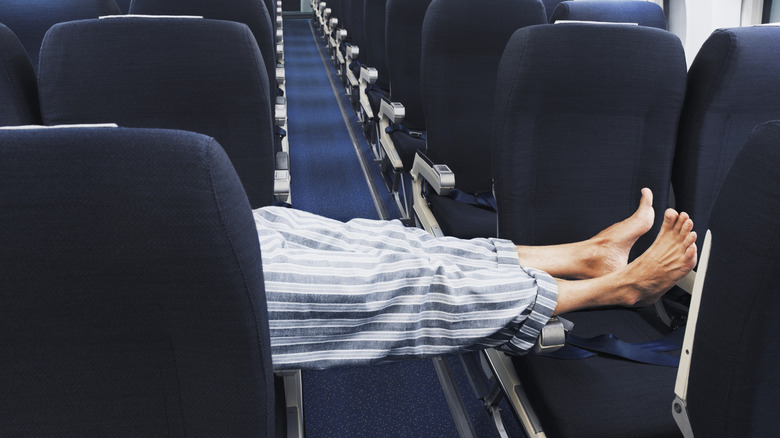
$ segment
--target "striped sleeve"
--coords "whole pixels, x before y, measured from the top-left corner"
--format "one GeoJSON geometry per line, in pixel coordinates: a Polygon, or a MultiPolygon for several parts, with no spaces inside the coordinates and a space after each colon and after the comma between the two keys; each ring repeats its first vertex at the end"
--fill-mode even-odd
{"type": "Polygon", "coordinates": [[[319,369],[337,366],[367,364],[393,359],[426,357],[494,346],[519,355],[530,348],[556,306],[557,284],[547,273],[520,266],[515,245],[502,239],[478,239],[434,238],[422,229],[404,227],[400,222],[357,219],[344,223],[291,209],[267,207],[254,211],[261,248],[268,308],[273,362],[276,369],[302,368],[319,369]]]}

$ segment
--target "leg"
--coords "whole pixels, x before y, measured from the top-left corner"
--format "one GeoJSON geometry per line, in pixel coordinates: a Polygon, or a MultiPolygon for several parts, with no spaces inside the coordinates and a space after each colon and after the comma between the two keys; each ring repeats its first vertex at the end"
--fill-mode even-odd
{"type": "Polygon", "coordinates": [[[559,293],[556,314],[587,308],[611,305],[642,306],[651,304],[689,272],[694,268],[696,261],[696,233],[692,231],[693,223],[686,213],[679,213],[670,209],[665,212],[663,225],[655,241],[647,251],[631,263],[621,268],[600,277],[579,281],[559,281],[559,293]]]}
{"type": "Polygon", "coordinates": [[[597,277],[611,272],[626,266],[630,249],[639,237],[649,231],[653,224],[654,218],[654,211],[652,207],[653,196],[649,188],[643,188],[639,206],[632,216],[607,228],[592,238],[585,241],[567,244],[544,246],[517,246],[521,265],[530,266],[544,271],[555,277],[575,279],[583,279],[597,277]]]}

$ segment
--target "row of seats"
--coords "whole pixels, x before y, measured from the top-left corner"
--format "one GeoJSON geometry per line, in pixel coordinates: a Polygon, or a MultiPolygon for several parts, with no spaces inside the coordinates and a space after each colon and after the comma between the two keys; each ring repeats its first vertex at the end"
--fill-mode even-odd
{"type": "Polygon", "coordinates": [[[238,168],[254,206],[290,201],[289,144],[285,135],[286,111],[282,58],[283,49],[274,34],[282,29],[274,26],[264,2],[257,0],[236,0],[229,2],[134,1],[129,10],[130,14],[204,16],[209,19],[228,20],[233,23],[221,23],[204,20],[199,24],[190,19],[163,21],[147,18],[115,18],[85,22],[74,21],[104,16],[123,17],[113,0],[79,0],[75,2],[8,2],[0,5],[0,21],[8,26],[3,28],[5,69],[10,82],[3,92],[13,95],[5,109],[10,114],[0,122],[4,125],[108,122],[131,126],[155,126],[186,129],[213,135],[226,145],[238,168]],[[260,156],[257,137],[273,135],[275,147],[260,156]],[[257,112],[272,112],[275,125],[266,127],[257,112]],[[216,49],[205,57],[200,53],[209,45],[216,49]],[[187,29],[197,29],[192,39],[186,37],[187,29]],[[225,40],[212,41],[215,35],[222,35],[225,40]],[[64,105],[65,111],[59,111],[56,105],[64,105]],[[261,81],[265,89],[256,89],[261,81]],[[25,37],[17,39],[14,33],[25,37]]]}
{"type": "MultiPolygon", "coordinates": [[[[267,321],[263,286],[260,250],[248,198],[228,156],[213,138],[193,133],[155,128],[64,128],[0,130],[0,185],[15,189],[0,191],[0,273],[3,278],[0,337],[6,354],[0,355],[0,381],[4,409],[0,410],[0,430],[3,436],[274,436],[270,346],[267,321]]],[[[780,293],[775,275],[780,268],[777,246],[780,204],[776,188],[780,182],[780,121],[759,125],[735,159],[715,203],[712,216],[714,243],[701,309],[689,383],[690,421],[698,436],[772,436],[778,424],[772,403],[780,388],[776,374],[778,321],[766,314],[777,307],[780,293]]],[[[621,424],[642,419],[642,393],[619,401],[640,411],[626,421],[613,411],[595,421],[621,424]]],[[[552,402],[578,409],[568,394],[552,402]]],[[[642,387],[644,376],[638,376],[629,386],[642,387]]],[[[654,429],[644,436],[671,436],[654,429]]],[[[621,378],[613,374],[601,385],[621,378]]]]}
{"type": "MultiPolygon", "coordinates": [[[[434,1],[426,8],[416,1],[420,32],[405,31],[421,38],[421,65],[416,75],[425,116],[421,129],[393,129],[389,126],[405,122],[397,104],[387,105],[387,123],[380,124],[380,145],[386,129],[391,136],[415,138],[427,147],[428,160],[420,159],[415,175],[428,175],[433,181],[413,188],[415,213],[431,232],[465,237],[498,235],[524,244],[551,244],[584,239],[632,212],[641,186],[654,189],[657,220],[652,231],[635,246],[632,259],[650,245],[673,189],[676,208],[690,212],[698,227],[701,249],[711,207],[728,169],[751,129],[761,122],[780,117],[776,88],[771,79],[780,73],[777,63],[763,61],[775,51],[780,37],[775,27],[717,30],[703,46],[687,75],[681,43],[665,29],[662,9],[650,2],[561,2],[548,19],[635,22],[644,27],[559,25],[502,31],[501,27],[522,3],[434,1]],[[499,215],[488,198],[495,189],[499,215]]],[[[640,370],[643,384],[638,389],[617,378],[603,393],[609,403],[594,403],[592,395],[600,392],[595,382],[585,391],[575,389],[581,381],[602,382],[613,376],[636,376],[634,366],[611,359],[596,358],[598,374],[592,372],[593,362],[562,362],[547,358],[528,357],[517,361],[519,371],[530,383],[534,406],[543,406],[542,421],[551,436],[620,436],[644,430],[678,431],[668,408],[675,371],[650,366],[640,370]],[[613,388],[630,388],[642,395],[648,413],[635,422],[600,421],[626,411],[624,391],[617,397],[613,388]],[[570,393],[581,394],[571,403],[556,402],[570,393]]],[[[657,309],[663,324],[656,327],[634,311],[599,311],[573,315],[582,334],[616,332],[628,340],[646,340],[663,335],[674,322],[662,306],[657,309]]],[[[385,39],[391,99],[395,93],[390,54],[398,41],[390,40],[394,0],[387,0],[385,39]]],[[[545,11],[537,1],[523,5],[545,11]]]]}
{"type": "MultiPolygon", "coordinates": [[[[381,162],[386,184],[395,197],[404,218],[411,218],[412,209],[404,186],[416,152],[433,146],[433,155],[441,154],[439,145],[446,138],[435,134],[433,139],[427,139],[425,114],[436,110],[422,108],[425,100],[435,107],[441,107],[447,97],[438,98],[436,93],[430,92],[433,97],[422,99],[422,92],[428,92],[428,86],[420,86],[426,77],[420,62],[429,62],[430,70],[451,71],[442,67],[441,58],[429,61],[429,56],[417,50],[423,48],[423,24],[430,1],[356,1],[312,2],[319,24],[345,82],[347,94],[353,97],[359,121],[363,122],[367,141],[372,145],[376,159],[381,162]]],[[[449,98],[457,101],[464,119],[476,120],[465,126],[481,126],[478,119],[490,116],[490,110],[483,108],[484,96],[492,94],[496,66],[511,31],[523,26],[565,20],[631,21],[650,26],[665,28],[664,12],[658,5],[643,1],[610,2],[598,1],[552,2],[530,1],[501,4],[493,2],[482,4],[454,3],[434,8],[430,21],[440,17],[462,16],[459,30],[432,28],[439,25],[432,22],[426,42],[449,36],[445,32],[463,35],[459,44],[452,44],[451,50],[463,60],[490,59],[472,73],[469,87],[460,87],[458,96],[449,98]],[[495,20],[496,16],[514,10],[521,21],[495,20]],[[497,21],[508,30],[501,31],[497,21]],[[481,38],[470,38],[477,33],[481,38]]],[[[456,158],[451,167],[459,168],[459,182],[464,181],[468,194],[489,192],[489,181],[475,186],[472,182],[485,172],[488,157],[485,153],[481,166],[462,166],[456,158]]],[[[469,225],[471,233],[449,223],[442,226],[453,234],[467,237],[482,235],[494,228],[494,215],[474,209],[471,213],[477,219],[469,225]]],[[[456,127],[450,138],[473,143],[473,136],[457,131],[458,123],[451,123],[456,127]]],[[[438,57],[441,47],[428,47],[428,53],[438,57]]],[[[453,207],[446,202],[435,207],[449,210],[453,207]]],[[[435,76],[427,82],[442,83],[442,77],[435,76]]],[[[468,67],[477,64],[460,61],[468,67]]],[[[460,69],[460,64],[449,67],[460,69]]]]}

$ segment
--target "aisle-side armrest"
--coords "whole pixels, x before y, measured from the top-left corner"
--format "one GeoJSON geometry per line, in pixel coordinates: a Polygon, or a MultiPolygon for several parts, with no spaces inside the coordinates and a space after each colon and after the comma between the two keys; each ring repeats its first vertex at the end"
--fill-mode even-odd
{"type": "Polygon", "coordinates": [[[367,96],[366,91],[368,87],[376,82],[378,78],[378,72],[375,68],[363,66],[360,67],[359,90],[359,99],[361,107],[367,119],[374,119],[374,114],[367,96]]]}
{"type": "Polygon", "coordinates": [[[415,158],[411,171],[413,199],[413,209],[417,217],[424,229],[436,236],[443,236],[443,232],[428,205],[426,200],[423,196],[423,184],[426,184],[439,195],[446,196],[455,186],[455,176],[448,166],[443,164],[435,164],[422,153],[418,151],[415,158]]]}
{"type": "Polygon", "coordinates": [[[285,202],[289,199],[290,191],[290,182],[291,180],[289,166],[289,153],[282,151],[276,153],[276,159],[274,175],[274,195],[276,199],[285,202]]]}
{"type": "Polygon", "coordinates": [[[287,118],[287,102],[285,96],[276,96],[274,112],[275,114],[275,125],[282,127],[286,124],[287,118]]]}
{"type": "Polygon", "coordinates": [[[388,99],[383,97],[380,106],[379,129],[379,143],[384,153],[395,172],[401,172],[403,169],[403,164],[391,136],[387,133],[387,129],[394,124],[400,124],[405,116],[405,107],[399,102],[393,102],[388,99]]]}

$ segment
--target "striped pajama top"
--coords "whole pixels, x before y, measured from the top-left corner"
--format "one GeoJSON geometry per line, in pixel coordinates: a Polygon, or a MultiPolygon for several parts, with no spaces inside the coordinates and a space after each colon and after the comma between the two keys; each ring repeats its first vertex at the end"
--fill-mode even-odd
{"type": "Polygon", "coordinates": [[[520,266],[515,246],[509,241],[492,238],[465,240],[451,237],[437,238],[420,229],[405,227],[398,221],[355,219],[345,223],[288,208],[266,207],[254,211],[261,250],[269,319],[273,363],[276,370],[296,368],[319,369],[336,366],[369,364],[394,359],[426,357],[492,347],[519,355],[530,349],[557,306],[557,282],[545,272],[520,266]]]}

